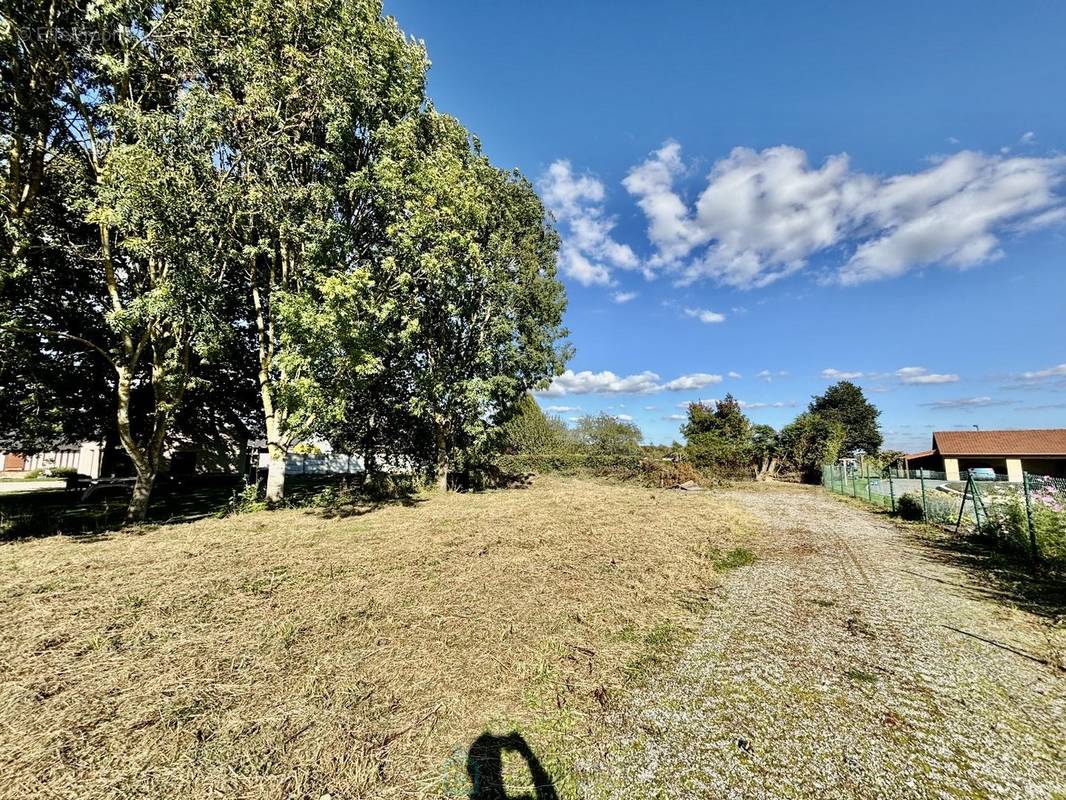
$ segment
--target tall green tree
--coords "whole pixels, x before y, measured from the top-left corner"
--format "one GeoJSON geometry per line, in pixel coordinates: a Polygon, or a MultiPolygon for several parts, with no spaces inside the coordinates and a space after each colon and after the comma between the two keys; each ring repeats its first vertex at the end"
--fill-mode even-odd
{"type": "Polygon", "coordinates": [[[781,458],[787,466],[799,473],[803,480],[816,483],[820,477],[822,466],[833,463],[840,457],[847,434],[843,425],[835,420],[809,411],[801,414],[792,422],[785,426],[780,432],[780,448],[781,458]]]}
{"type": "Polygon", "coordinates": [[[868,454],[876,454],[882,445],[883,439],[878,424],[879,410],[867,400],[860,387],[849,381],[841,381],[829,387],[823,394],[814,397],[809,406],[808,411],[821,417],[838,423],[844,428],[845,436],[842,445],[842,452],[848,454],[861,450],[868,454]]]}
{"type": "Polygon", "coordinates": [[[574,428],[574,435],[580,447],[587,453],[597,456],[632,456],[639,457],[642,453],[640,444],[644,436],[636,423],[607,414],[587,415],[579,419],[574,428]]]}
{"type": "Polygon", "coordinates": [[[752,464],[754,476],[757,481],[764,481],[776,476],[779,467],[781,454],[781,443],[779,434],[772,426],[761,424],[751,426],[751,446],[752,464]]]}
{"type": "MultiPolygon", "coordinates": [[[[26,257],[33,238],[31,231],[36,202],[47,179],[49,161],[61,154],[67,144],[83,135],[70,112],[70,101],[84,88],[88,60],[95,51],[86,45],[110,26],[105,15],[86,1],[42,2],[38,0],[4,0],[0,5],[0,166],[3,183],[0,270],[0,283],[26,266],[26,257]]],[[[121,3],[115,3],[117,13],[121,14],[121,3]]]]}
{"type": "Polygon", "coordinates": [[[559,452],[566,448],[568,432],[566,424],[560,417],[546,415],[532,394],[527,393],[520,398],[513,411],[502,423],[500,432],[501,446],[505,452],[528,454],[559,452]]]}
{"type": "MultiPolygon", "coordinates": [[[[311,328],[303,322],[335,285],[326,283],[336,277],[352,282],[354,291],[367,284],[382,245],[378,209],[369,192],[368,170],[375,158],[378,128],[416,113],[424,99],[425,55],[422,46],[405,38],[393,20],[383,17],[378,0],[187,0],[211,32],[194,49],[207,85],[227,106],[223,139],[240,192],[228,217],[240,249],[239,265],[254,307],[252,325],[258,350],[260,395],[270,461],[267,484],[267,499],[277,501],[284,495],[284,455],[294,443],[317,432],[328,421],[320,417],[327,402],[308,367],[321,340],[309,342],[301,335],[311,328]]],[[[370,359],[361,352],[348,354],[360,362],[370,359]]]]}
{"type": "MultiPolygon", "coordinates": [[[[224,261],[220,256],[226,242],[219,229],[219,198],[228,182],[216,167],[223,157],[217,145],[216,106],[181,57],[189,32],[181,9],[120,0],[109,4],[54,4],[54,25],[66,26],[47,35],[62,44],[58,56],[59,78],[53,79],[54,66],[31,63],[56,57],[55,49],[28,47],[19,73],[49,76],[40,88],[50,87],[54,130],[43,137],[50,150],[43,168],[47,174],[65,168],[69,180],[63,200],[91,227],[91,238],[72,236],[67,243],[74,267],[88,272],[99,291],[100,325],[54,328],[38,315],[16,308],[4,324],[9,330],[32,332],[48,340],[80,345],[103,360],[112,372],[115,388],[115,424],[119,440],[134,466],[136,481],[127,516],[131,520],[143,520],[175,414],[188,386],[195,360],[209,349],[219,320],[214,308],[224,261]],[[133,398],[149,394],[151,408],[138,413],[133,398]]],[[[9,206],[6,219],[12,243],[7,254],[12,263],[35,245],[32,239],[19,245],[19,235],[34,232],[33,205],[27,205],[20,222],[9,206]]],[[[24,195],[33,193],[20,161],[10,154],[6,168],[9,192],[22,181],[24,195]]],[[[24,32],[38,18],[22,7],[15,27],[24,32]]]]}
{"type": "Polygon", "coordinates": [[[730,393],[723,399],[713,403],[693,403],[688,406],[688,420],[682,428],[682,432],[686,439],[689,456],[693,463],[700,467],[740,474],[749,470],[753,457],[752,428],[739,403],[730,393]]]}
{"type": "Polygon", "coordinates": [[[381,159],[373,169],[375,191],[389,236],[383,267],[388,283],[396,286],[402,320],[400,339],[413,381],[410,410],[427,421],[433,432],[436,480],[440,489],[446,489],[449,469],[457,448],[475,447],[492,428],[493,415],[514,405],[522,395],[560,373],[569,354],[561,321],[566,297],[554,267],[559,240],[533,187],[518,174],[499,171],[481,154],[479,145],[456,120],[430,110],[387,129],[381,159]]]}

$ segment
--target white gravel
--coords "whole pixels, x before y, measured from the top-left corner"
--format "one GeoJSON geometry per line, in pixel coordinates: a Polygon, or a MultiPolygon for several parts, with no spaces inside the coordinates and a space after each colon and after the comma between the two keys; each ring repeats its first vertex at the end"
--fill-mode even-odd
{"type": "Polygon", "coordinates": [[[602,755],[581,762],[579,778],[583,795],[590,798],[1049,798],[1066,794],[1066,673],[966,634],[974,634],[1039,658],[1055,658],[1065,645],[1062,629],[976,587],[971,576],[938,560],[887,521],[816,491],[793,489],[731,492],[729,498],[766,522],[771,537],[756,563],[729,574],[696,641],[674,668],[656,679],[610,720],[616,734],[602,755]]]}

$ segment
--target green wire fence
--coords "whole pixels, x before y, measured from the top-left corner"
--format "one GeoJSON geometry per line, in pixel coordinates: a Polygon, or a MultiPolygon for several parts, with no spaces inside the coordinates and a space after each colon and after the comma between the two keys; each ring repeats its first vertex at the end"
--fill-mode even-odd
{"type": "Polygon", "coordinates": [[[860,464],[833,464],[822,466],[822,484],[827,491],[855,498],[894,514],[910,515],[932,523],[952,528],[956,532],[979,533],[990,537],[1002,548],[1026,552],[1033,560],[1057,562],[1066,566],[1066,479],[1024,473],[1021,483],[976,480],[967,473],[962,481],[948,482],[944,473],[925,470],[882,469],[860,464]]]}

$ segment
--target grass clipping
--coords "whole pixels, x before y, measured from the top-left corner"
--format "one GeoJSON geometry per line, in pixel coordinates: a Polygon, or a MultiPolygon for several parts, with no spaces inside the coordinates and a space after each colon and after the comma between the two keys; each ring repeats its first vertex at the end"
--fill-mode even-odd
{"type": "Polygon", "coordinates": [[[297,510],[249,514],[87,540],[59,536],[0,547],[0,797],[146,797],[313,798],[466,796],[466,749],[482,732],[521,732],[564,796],[573,793],[567,771],[574,753],[596,739],[596,710],[609,705],[695,623],[718,570],[746,559],[722,556],[754,541],[753,522],[713,495],[651,490],[576,479],[541,478],[529,489],[431,497],[413,505],[334,515],[297,510]]]}

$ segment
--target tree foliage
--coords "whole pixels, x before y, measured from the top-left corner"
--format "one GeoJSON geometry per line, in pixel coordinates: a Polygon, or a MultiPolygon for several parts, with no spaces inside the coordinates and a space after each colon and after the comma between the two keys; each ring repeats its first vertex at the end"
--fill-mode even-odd
{"type": "Polygon", "coordinates": [[[752,426],[737,401],[730,393],[724,399],[710,403],[691,403],[688,408],[688,422],[681,428],[687,442],[686,447],[690,460],[699,468],[731,474],[747,473],[755,455],[752,426]]]}
{"type": "Polygon", "coordinates": [[[822,395],[814,397],[809,406],[808,411],[830,421],[838,422],[843,428],[845,433],[841,448],[842,452],[849,454],[860,450],[872,455],[878,452],[883,441],[878,424],[879,410],[867,400],[860,387],[848,381],[841,381],[829,387],[822,395]]]}
{"type": "Polygon", "coordinates": [[[436,112],[425,100],[426,51],[383,15],[379,0],[183,0],[165,5],[132,2],[42,4],[11,0],[0,15],[0,112],[4,197],[0,259],[0,437],[23,450],[93,434],[120,439],[138,477],[128,516],[142,519],[153,484],[175,439],[208,427],[238,438],[262,426],[270,452],[269,500],[283,496],[284,454],[299,441],[319,436],[368,455],[402,453],[413,463],[432,463],[443,486],[454,454],[482,448],[529,391],[560,372],[569,354],[561,322],[566,298],[554,271],[559,240],[538,197],[523,176],[495,168],[459,121],[436,112]],[[249,388],[257,386],[260,421],[249,418],[249,388]]]}
{"type": "Polygon", "coordinates": [[[809,411],[801,414],[792,422],[782,428],[780,435],[780,450],[781,456],[788,466],[795,470],[805,481],[817,481],[823,465],[835,462],[840,456],[847,434],[843,425],[835,420],[809,411]]]}
{"type": "Polygon", "coordinates": [[[489,431],[494,410],[510,408],[524,393],[560,373],[570,351],[559,343],[566,333],[561,324],[566,297],[556,275],[557,235],[547,222],[545,209],[529,182],[516,174],[499,171],[482,155],[478,142],[455,120],[430,109],[383,131],[383,153],[371,170],[375,194],[389,235],[381,270],[392,295],[403,299],[394,309],[400,320],[398,342],[411,379],[410,408],[432,425],[438,483],[443,489],[455,448],[478,447],[489,431]]]}
{"type": "Polygon", "coordinates": [[[575,439],[583,451],[596,456],[640,456],[642,452],[640,445],[644,435],[635,423],[607,414],[585,416],[579,419],[574,430],[575,439]]]}
{"type": "Polygon", "coordinates": [[[527,393],[517,403],[512,414],[500,425],[501,450],[506,453],[523,455],[559,452],[565,450],[569,442],[567,426],[559,417],[546,415],[532,395],[527,393]]]}

